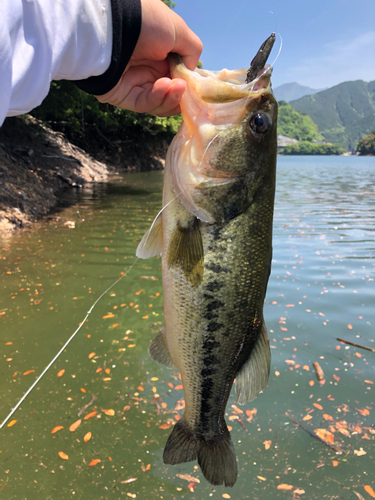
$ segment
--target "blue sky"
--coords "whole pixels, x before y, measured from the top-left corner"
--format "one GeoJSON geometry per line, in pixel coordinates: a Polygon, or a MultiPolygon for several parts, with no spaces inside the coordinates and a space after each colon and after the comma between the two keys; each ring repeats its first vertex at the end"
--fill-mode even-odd
{"type": "Polygon", "coordinates": [[[280,33],[283,44],[280,55],[275,65],[273,76],[273,87],[294,81],[315,88],[330,87],[344,81],[361,79],[367,81],[375,80],[375,0],[270,0],[266,1],[254,0],[175,0],[176,4],[175,10],[199,36],[205,46],[201,58],[205,69],[216,70],[225,67],[232,69],[247,67],[261,44],[274,30],[277,34],[277,40],[268,62],[273,62],[280,46],[280,33]]]}

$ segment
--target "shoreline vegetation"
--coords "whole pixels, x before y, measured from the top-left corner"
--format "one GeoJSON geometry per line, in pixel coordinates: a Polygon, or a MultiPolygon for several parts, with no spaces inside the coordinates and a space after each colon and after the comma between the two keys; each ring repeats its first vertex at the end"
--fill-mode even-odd
{"type": "Polygon", "coordinates": [[[0,130],[0,234],[9,233],[17,229],[30,228],[34,222],[58,208],[62,193],[67,189],[79,189],[85,184],[107,182],[119,173],[158,170],[163,170],[167,148],[171,138],[162,134],[156,136],[151,134],[134,138],[134,143],[129,148],[109,154],[89,152],[69,141],[64,133],[53,130],[45,123],[30,115],[24,115],[17,117],[7,118],[0,130]]]}
{"type": "MultiPolygon", "coordinates": [[[[67,188],[79,189],[85,183],[106,182],[115,175],[125,172],[137,172],[163,169],[167,149],[182,121],[182,116],[163,118],[120,110],[109,105],[100,103],[92,96],[81,91],[68,81],[52,82],[50,93],[42,104],[28,115],[7,118],[0,130],[0,233],[11,232],[16,229],[30,227],[32,223],[58,207],[61,192],[67,188]]],[[[339,144],[324,143],[316,125],[309,116],[297,111],[284,101],[280,101],[278,130],[280,138],[278,155],[331,155],[350,154],[339,144]]],[[[360,141],[357,154],[375,154],[375,131],[360,141]]]]}
{"type": "Polygon", "coordinates": [[[359,142],[357,148],[358,153],[361,155],[371,156],[375,155],[375,130],[369,134],[362,138],[359,142]]]}
{"type": "Polygon", "coordinates": [[[322,143],[317,143],[306,141],[301,141],[297,143],[288,144],[283,148],[278,151],[280,155],[337,155],[350,154],[345,151],[340,144],[322,143]]]}
{"type": "Polygon", "coordinates": [[[283,100],[279,102],[278,133],[278,153],[284,155],[338,155],[343,154],[347,151],[339,144],[334,144],[326,142],[320,133],[317,126],[309,116],[296,110],[288,103],[283,100]]]}
{"type": "Polygon", "coordinates": [[[67,188],[80,188],[83,184],[93,182],[106,182],[111,176],[124,172],[137,172],[163,169],[168,146],[183,120],[179,117],[161,118],[149,115],[141,115],[128,111],[121,110],[110,105],[99,103],[94,96],[84,93],[68,81],[52,82],[49,94],[41,105],[29,114],[6,119],[0,130],[0,233],[30,226],[35,221],[44,216],[58,206],[61,192],[67,188]]]}

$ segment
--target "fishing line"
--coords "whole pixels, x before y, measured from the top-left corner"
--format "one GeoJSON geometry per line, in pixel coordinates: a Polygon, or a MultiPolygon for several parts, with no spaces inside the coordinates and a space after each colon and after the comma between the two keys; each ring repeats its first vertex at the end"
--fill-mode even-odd
{"type": "Polygon", "coordinates": [[[278,19],[274,12],[270,10],[268,10],[268,13],[272,15],[273,17],[274,23],[275,21],[275,26],[273,30],[271,31],[276,32],[277,32],[278,28],[278,19]]]}
{"type": "MultiPolygon", "coordinates": [[[[35,387],[37,384],[59,357],[80,330],[97,304],[102,298],[105,294],[121,281],[123,277],[128,275],[124,273],[97,298],[91,307],[87,312],[85,317],[78,327],[55,356],[45,368],[39,376],[20,399],[16,405],[2,422],[0,425],[0,430],[4,426],[9,419],[16,411],[35,387]]],[[[127,269],[127,273],[133,268],[138,259],[137,256],[131,266],[127,269]]]]}
{"type": "Polygon", "coordinates": [[[281,35],[278,31],[277,33],[277,36],[280,37],[280,45],[279,50],[276,56],[276,57],[273,62],[270,66],[272,68],[274,68],[274,66],[276,63],[278,58],[279,58],[282,48],[283,44],[283,40],[281,35]]]}
{"type": "Polygon", "coordinates": [[[199,171],[199,170],[201,166],[205,156],[208,151],[209,148],[216,138],[217,138],[225,131],[220,131],[212,138],[206,147],[203,154],[198,166],[197,170],[199,171]]]}
{"type": "Polygon", "coordinates": [[[237,11],[232,17],[232,18],[226,27],[226,31],[224,33],[225,36],[229,31],[229,29],[233,26],[234,22],[240,17],[240,14],[242,18],[243,17],[245,16],[242,16],[242,12],[244,8],[248,3],[248,0],[244,0],[240,6],[239,8],[237,5],[237,11]]]}

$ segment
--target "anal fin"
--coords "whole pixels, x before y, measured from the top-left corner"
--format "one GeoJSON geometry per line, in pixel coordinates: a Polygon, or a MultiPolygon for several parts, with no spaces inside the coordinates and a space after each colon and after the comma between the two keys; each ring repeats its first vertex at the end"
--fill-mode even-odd
{"type": "Polygon", "coordinates": [[[165,328],[164,326],[160,328],[158,335],[155,338],[150,344],[148,348],[148,353],[150,358],[155,361],[169,368],[176,368],[172,360],[166,344],[164,334],[165,328]]]}
{"type": "Polygon", "coordinates": [[[199,228],[199,224],[196,217],[192,217],[185,226],[179,221],[174,229],[169,246],[167,258],[168,267],[181,267],[184,272],[186,279],[190,282],[192,286],[196,286],[200,284],[203,278],[204,260],[202,236],[199,228]]]}
{"type": "Polygon", "coordinates": [[[271,356],[267,331],[263,320],[260,335],[251,353],[249,358],[240,369],[236,376],[236,393],[237,403],[244,404],[256,398],[259,393],[263,391],[267,384],[270,372],[271,356]]]}

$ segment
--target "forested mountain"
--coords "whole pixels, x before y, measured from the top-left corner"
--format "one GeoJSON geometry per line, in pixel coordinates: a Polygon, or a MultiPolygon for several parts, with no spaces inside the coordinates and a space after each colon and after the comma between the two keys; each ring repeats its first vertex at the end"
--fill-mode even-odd
{"type": "Polygon", "coordinates": [[[322,137],[319,133],[317,126],[308,115],[298,112],[289,104],[285,101],[279,101],[278,124],[277,123],[278,134],[279,134],[302,141],[321,141],[322,137]]]}
{"type": "Polygon", "coordinates": [[[310,87],[301,85],[295,81],[291,83],[286,83],[279,86],[273,89],[273,93],[278,101],[285,100],[283,101],[290,102],[291,100],[295,100],[307,95],[313,94],[318,92],[323,89],[314,89],[310,87]]]}
{"type": "Polygon", "coordinates": [[[291,106],[298,111],[308,114],[316,124],[320,132],[326,141],[334,143],[341,143],[346,149],[353,150],[355,149],[360,139],[375,129],[375,80],[368,83],[360,80],[343,83],[315,94],[307,96],[301,98],[290,102],[291,106]]]}

